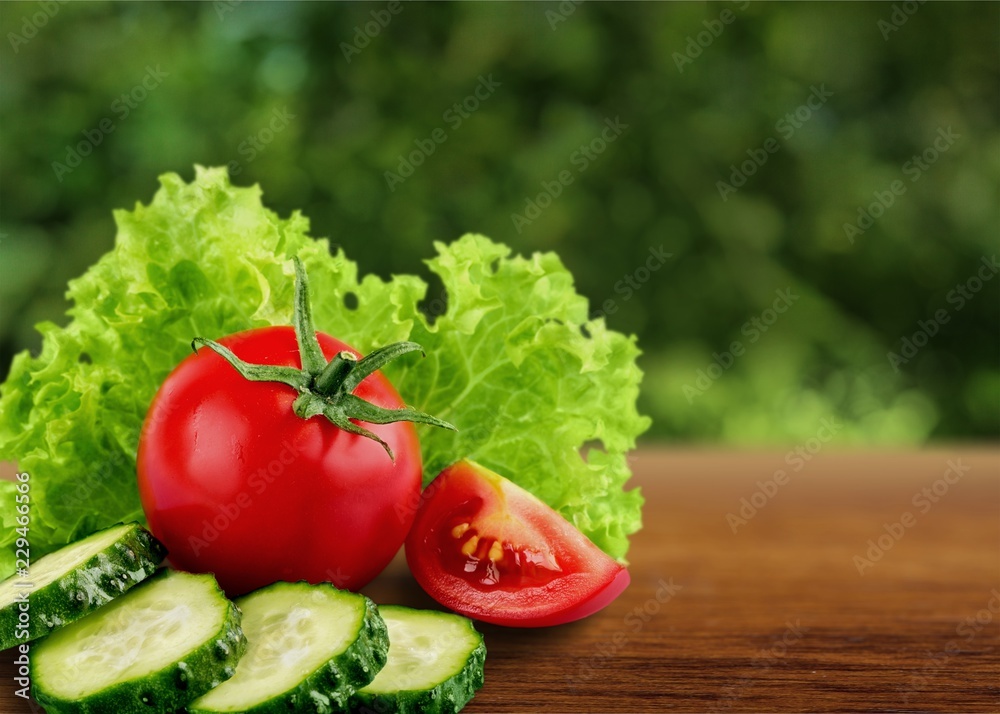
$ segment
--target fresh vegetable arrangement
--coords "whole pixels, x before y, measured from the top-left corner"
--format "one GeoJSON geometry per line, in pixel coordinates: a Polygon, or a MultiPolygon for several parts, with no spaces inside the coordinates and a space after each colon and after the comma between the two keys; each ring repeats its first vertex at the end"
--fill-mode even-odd
{"type": "MultiPolygon", "coordinates": [[[[136,587],[111,588],[98,606],[85,615],[56,621],[48,635],[29,652],[33,695],[50,714],[219,714],[241,712],[249,714],[360,712],[459,712],[483,684],[486,651],[483,638],[468,619],[457,615],[390,606],[379,608],[363,595],[320,584],[277,582],[230,602],[211,574],[194,574],[163,568],[136,587]]],[[[47,580],[75,585],[91,578],[95,560],[107,574],[116,571],[123,559],[143,559],[142,567],[164,553],[161,545],[137,524],[118,525],[50,554],[44,564],[47,580]],[[145,554],[124,555],[135,546],[145,554]]],[[[49,622],[80,592],[70,588],[59,597],[49,586],[30,593],[30,607],[49,622]]],[[[0,584],[4,593],[18,581],[13,578],[0,584]]]]}
{"type": "Polygon", "coordinates": [[[212,572],[230,595],[241,594],[279,580],[321,582],[334,576],[339,586],[357,590],[382,571],[403,544],[414,514],[393,508],[419,498],[422,473],[419,447],[413,421],[453,429],[452,425],[406,407],[391,385],[377,370],[403,354],[421,349],[418,344],[403,342],[381,348],[362,359],[345,344],[313,330],[305,270],[297,259],[295,326],[258,328],[216,341],[196,339],[194,343],[208,347],[187,358],[167,378],[154,400],[140,439],[137,462],[140,494],[151,529],[168,548],[174,565],[191,571],[212,572]],[[226,518],[211,534],[205,530],[220,514],[226,518]]]}
{"type": "MultiPolygon", "coordinates": [[[[36,696],[52,712],[244,712],[377,710],[454,712],[462,708],[483,683],[484,641],[465,617],[374,604],[352,593],[378,575],[406,539],[406,561],[420,585],[445,607],[479,620],[522,628],[555,625],[588,616],[611,602],[630,582],[624,564],[629,535],[640,526],[641,495],[622,489],[630,474],[624,457],[648,422],[634,410],[639,378],[634,341],[587,317],[587,304],[554,254],[509,258],[509,250],[480,236],[464,236],[427,263],[445,285],[447,309],[432,318],[420,309],[427,285],[414,276],[358,279],[356,265],[310,236],[302,216],[281,220],[261,206],[258,189],[232,188],[223,170],[199,170],[192,185],[168,174],[151,205],[116,214],[120,232],[114,249],[69,287],[72,320],[64,329],[45,322],[41,355],[19,354],[0,393],[0,460],[14,460],[30,477],[30,544],[35,555],[87,537],[31,564],[33,626],[17,632],[20,575],[0,584],[0,646],[45,635],[32,659],[36,696]],[[165,553],[176,570],[150,576],[165,553]],[[95,530],[145,516],[153,535],[133,523],[95,530]],[[100,586],[80,604],[68,601],[94,583],[100,586]]],[[[25,491],[0,481],[4,546],[26,540],[25,491]]],[[[3,549],[0,564],[10,573],[15,552],[3,549]]]]}
{"type": "MultiPolygon", "coordinates": [[[[154,395],[166,377],[191,351],[192,337],[216,338],[256,327],[288,324],[294,298],[292,256],[300,256],[312,282],[315,326],[364,353],[406,339],[422,345],[427,358],[386,366],[385,374],[407,403],[458,426],[459,432],[430,429],[420,438],[425,484],[454,461],[468,457],[511,479],[557,510],[614,559],[626,557],[629,535],[640,527],[641,494],[623,488],[630,475],[625,455],[649,422],[635,410],[640,375],[634,339],[607,329],[602,319],[588,320],[588,301],[574,291],[572,277],[553,253],[511,258],[509,248],[472,234],[438,249],[427,265],[440,278],[446,294],[426,295],[427,282],[413,275],[359,278],[357,266],[339,250],[331,254],[329,242],[308,236],[308,221],[297,213],[283,220],[262,206],[259,189],[231,187],[225,169],[199,169],[192,184],[168,173],[151,204],[115,214],[119,229],[114,248],[68,287],[70,322],[64,327],[42,322],[43,348],[39,355],[18,354],[0,391],[0,460],[13,461],[32,476],[32,550],[37,556],[113,523],[143,518],[134,468],[140,430],[154,395]],[[419,309],[425,296],[431,305],[444,298],[447,308],[431,322],[419,309]]],[[[0,481],[2,577],[14,571],[15,486],[0,481]]]]}

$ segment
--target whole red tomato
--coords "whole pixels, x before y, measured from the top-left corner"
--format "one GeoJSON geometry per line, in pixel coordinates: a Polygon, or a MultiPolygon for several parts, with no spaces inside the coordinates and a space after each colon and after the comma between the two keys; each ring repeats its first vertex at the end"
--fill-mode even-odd
{"type": "MultiPolygon", "coordinates": [[[[322,333],[305,356],[293,327],[268,327],[231,335],[188,357],[171,373],[156,395],[143,428],[138,455],[138,478],[141,501],[152,532],[167,546],[171,563],[184,570],[213,573],[227,593],[234,596],[277,581],[332,582],[340,587],[359,589],[380,572],[400,548],[413,520],[412,509],[398,508],[419,498],[422,465],[414,425],[408,421],[377,424],[362,420],[408,419],[450,426],[405,408],[399,395],[382,373],[372,370],[348,345],[322,333]]],[[[401,343],[368,356],[380,363],[419,346],[401,343]]],[[[295,321],[300,334],[313,334],[307,308],[295,321]]]]}

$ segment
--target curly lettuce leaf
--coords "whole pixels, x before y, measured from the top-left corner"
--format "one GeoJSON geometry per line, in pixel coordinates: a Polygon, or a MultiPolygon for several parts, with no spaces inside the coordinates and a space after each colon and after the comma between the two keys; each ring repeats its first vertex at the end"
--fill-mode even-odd
{"type": "MultiPolygon", "coordinates": [[[[19,353],[0,392],[0,460],[15,461],[31,475],[31,543],[36,556],[118,521],[142,518],[135,478],[135,457],[142,420],[159,384],[188,353],[193,336],[214,338],[254,327],[290,322],[294,280],[290,256],[299,255],[310,274],[316,325],[365,352],[392,341],[412,339],[426,347],[427,360],[400,361],[387,372],[406,402],[456,423],[460,433],[420,427],[426,482],[449,463],[468,456],[504,474],[555,507],[611,556],[624,559],[629,535],[640,528],[641,495],[623,488],[630,475],[625,456],[649,421],[635,411],[639,380],[634,339],[606,329],[602,321],[587,321],[587,301],[575,292],[571,276],[553,253],[511,258],[509,249],[480,236],[466,236],[450,245],[434,244],[439,254],[427,263],[446,285],[448,309],[431,325],[418,308],[428,286],[417,276],[359,277],[357,267],[341,250],[331,256],[328,242],[308,236],[308,220],[296,213],[284,220],[262,206],[259,187],[232,187],[224,169],[198,169],[192,184],[168,173],[150,205],[115,213],[118,232],[114,248],[69,286],[69,325],[41,324],[42,354],[19,353]]],[[[0,484],[0,570],[9,575],[15,522],[14,494],[10,484],[0,484]]]]}
{"type": "Polygon", "coordinates": [[[421,437],[426,477],[431,477],[460,457],[469,457],[510,478],[562,513],[602,549],[620,559],[628,550],[628,536],[640,527],[641,496],[637,490],[622,490],[630,475],[625,456],[649,422],[635,408],[641,374],[635,362],[638,353],[634,339],[606,329],[602,320],[587,321],[588,301],[574,291],[572,276],[553,253],[510,258],[510,249],[477,235],[468,235],[450,245],[435,243],[439,255],[426,263],[442,278],[448,297],[448,311],[431,325],[415,315],[410,338],[426,348],[426,360],[394,363],[385,371],[410,405],[453,422],[460,431],[427,433],[421,437]],[[599,442],[603,448],[580,449],[599,442]]]}

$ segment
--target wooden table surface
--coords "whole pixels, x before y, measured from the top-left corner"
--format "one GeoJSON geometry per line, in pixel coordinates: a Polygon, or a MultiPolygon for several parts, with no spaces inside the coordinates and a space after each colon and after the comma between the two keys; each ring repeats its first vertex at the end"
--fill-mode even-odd
{"type": "MultiPolygon", "coordinates": [[[[834,452],[832,446],[807,459],[780,453],[641,449],[634,458],[635,481],[646,492],[645,529],[635,537],[630,554],[632,585],[614,604],[586,621],[543,630],[515,630],[483,625],[488,649],[486,683],[466,712],[889,712],[911,711],[1000,712],[1000,450],[960,446],[911,452],[834,452]],[[781,469],[788,478],[768,486],[781,469]]],[[[398,559],[366,590],[377,602],[432,606],[398,559]]],[[[13,653],[0,654],[0,714],[41,711],[13,695],[13,653]]]]}

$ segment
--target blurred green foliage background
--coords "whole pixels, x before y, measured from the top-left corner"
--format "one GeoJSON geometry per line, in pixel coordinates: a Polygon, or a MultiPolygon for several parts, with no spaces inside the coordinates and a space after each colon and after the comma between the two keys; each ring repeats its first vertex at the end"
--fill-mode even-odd
{"type": "Polygon", "coordinates": [[[996,439],[1000,425],[1000,281],[987,266],[998,249],[1000,165],[1000,4],[583,3],[359,4],[218,2],[195,4],[17,2],[0,6],[0,377],[15,351],[40,347],[33,323],[63,315],[65,284],[112,246],[112,209],[150,200],[163,171],[193,177],[193,164],[230,165],[237,184],[261,183],[267,204],[283,215],[302,208],[318,236],[328,236],[368,272],[421,272],[433,242],[479,231],[522,252],[556,250],[613,329],[638,334],[646,376],[642,408],[655,419],[651,437],[675,441],[790,444],[814,435],[825,417],[844,424],[837,437],[846,442],[911,443],[934,439],[996,439]],[[852,243],[844,224],[868,226],[858,212],[892,193],[892,203],[852,243]],[[421,162],[403,182],[386,180],[413,151],[421,162]],[[767,313],[780,289],[798,296],[782,314],[767,313]],[[573,178],[550,202],[538,196],[561,175],[573,178]],[[628,126],[601,150],[606,119],[628,126]],[[908,361],[890,364],[890,351],[908,361]]]}

